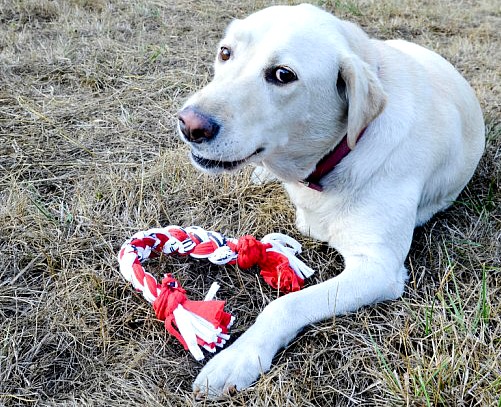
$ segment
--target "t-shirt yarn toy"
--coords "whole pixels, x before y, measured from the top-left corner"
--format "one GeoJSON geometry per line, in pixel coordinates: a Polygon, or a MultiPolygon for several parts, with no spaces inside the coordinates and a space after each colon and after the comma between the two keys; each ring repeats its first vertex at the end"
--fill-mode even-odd
{"type": "Polygon", "coordinates": [[[197,226],[182,228],[177,225],[137,232],[123,244],[118,254],[119,268],[123,277],[152,304],[157,318],[164,321],[167,331],[178,339],[185,349],[190,351],[197,361],[205,358],[201,348],[215,353],[216,347],[222,347],[229,338],[229,329],[235,318],[224,310],[225,302],[213,299],[219,287],[218,283],[213,283],[203,301],[192,301],[187,298],[186,292],[172,274],[166,274],[160,283],[142,265],[149,257],[176,254],[183,256],[190,256],[196,259],[206,259],[215,265],[236,264],[244,270],[257,265],[264,280],[273,288],[285,293],[301,290],[304,284],[304,279],[309,277],[315,272],[295,256],[301,253],[301,245],[294,239],[286,235],[278,233],[268,234],[259,241],[255,237],[247,235],[237,239],[227,237],[217,232],[209,231],[197,226]]]}

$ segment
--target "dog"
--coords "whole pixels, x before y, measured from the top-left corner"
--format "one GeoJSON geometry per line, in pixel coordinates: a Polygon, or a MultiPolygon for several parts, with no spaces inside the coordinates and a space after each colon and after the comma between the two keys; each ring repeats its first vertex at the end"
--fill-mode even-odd
{"type": "Polygon", "coordinates": [[[211,359],[198,375],[193,386],[195,394],[213,396],[246,388],[269,369],[276,351],[288,344],[306,325],[381,301],[397,299],[402,295],[407,277],[404,261],[409,251],[414,228],[451,204],[473,175],[484,149],[485,139],[482,111],[473,90],[451,64],[437,54],[413,43],[400,40],[383,41],[372,39],[359,27],[311,5],[303,4],[296,6],[273,6],[231,23],[218,47],[213,80],[188,99],[178,114],[179,135],[191,148],[191,161],[200,170],[210,173],[235,170],[247,164],[258,165],[258,173],[271,174],[282,182],[296,209],[296,224],[301,233],[326,242],[343,256],[345,267],[341,274],[327,281],[281,297],[267,305],[253,325],[230,346],[211,359]]]}

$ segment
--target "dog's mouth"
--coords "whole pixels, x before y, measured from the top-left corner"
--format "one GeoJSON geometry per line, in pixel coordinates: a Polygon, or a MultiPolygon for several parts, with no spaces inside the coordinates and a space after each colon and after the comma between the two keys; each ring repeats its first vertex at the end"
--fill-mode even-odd
{"type": "Polygon", "coordinates": [[[264,151],[264,147],[260,147],[253,153],[247,157],[243,159],[233,161],[229,161],[215,160],[205,158],[197,155],[192,151],[191,156],[194,162],[199,166],[204,169],[209,170],[227,170],[227,171],[235,169],[248,161],[252,158],[264,151]]]}

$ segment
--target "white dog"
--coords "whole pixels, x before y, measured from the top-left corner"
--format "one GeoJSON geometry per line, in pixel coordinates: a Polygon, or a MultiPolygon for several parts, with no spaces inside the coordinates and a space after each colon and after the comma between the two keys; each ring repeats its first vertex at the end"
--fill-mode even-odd
{"type": "Polygon", "coordinates": [[[218,49],[213,81],[188,100],[179,114],[180,135],[191,147],[191,159],[198,168],[211,173],[235,169],[250,162],[262,166],[282,181],[296,208],[297,226],[301,232],[327,242],[344,256],[345,268],[341,274],[327,281],[281,297],[268,305],[250,328],[227,349],[214,357],[201,371],[194,384],[195,393],[213,395],[247,387],[269,368],[276,352],[290,342],[305,325],[379,301],[395,299],[402,295],[407,275],[404,262],[410,246],[414,228],[451,204],[472,176],[484,149],[484,125],[481,109],[472,89],[452,65],[434,52],[405,41],[382,41],[371,39],[358,27],[310,5],[271,7],[231,23],[218,49]]]}

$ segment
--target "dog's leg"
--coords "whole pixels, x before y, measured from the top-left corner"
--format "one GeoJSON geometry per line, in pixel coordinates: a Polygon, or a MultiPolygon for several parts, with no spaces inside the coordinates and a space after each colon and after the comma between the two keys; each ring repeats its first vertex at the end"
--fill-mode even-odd
{"type": "Polygon", "coordinates": [[[279,298],[268,305],[253,324],[236,342],[209,361],[195,380],[193,387],[196,395],[206,395],[213,396],[236,389],[242,389],[247,387],[258,378],[259,374],[270,369],[272,360],[277,351],[288,344],[306,325],[337,315],[357,310],[361,306],[384,300],[395,299],[403,293],[406,276],[405,268],[399,259],[386,249],[379,247],[373,247],[363,253],[345,256],[345,269],[340,275],[325,282],[279,298]],[[376,259],[371,253],[377,253],[376,259]]]}
{"type": "MultiPolygon", "coordinates": [[[[344,258],[345,268],[341,274],[327,281],[281,297],[270,303],[257,318],[255,323],[229,347],[209,361],[196,378],[193,387],[196,394],[218,395],[234,388],[241,389],[248,387],[264,372],[270,369],[272,360],[278,350],[286,345],[307,325],[338,315],[354,311],[365,305],[398,298],[403,293],[406,277],[404,261],[410,247],[415,221],[419,193],[420,189],[407,179],[387,179],[378,183],[379,189],[372,189],[370,196],[367,190],[361,199],[350,199],[349,210],[345,210],[342,217],[331,216],[331,221],[324,227],[324,235],[328,236],[329,244],[337,249],[344,258]]],[[[314,213],[311,217],[320,225],[319,216],[314,213]]],[[[308,217],[309,213],[299,210],[299,215],[308,217]]]]}

